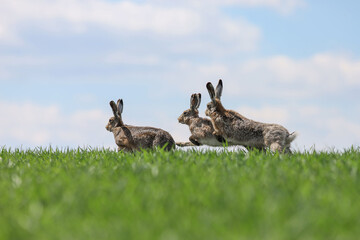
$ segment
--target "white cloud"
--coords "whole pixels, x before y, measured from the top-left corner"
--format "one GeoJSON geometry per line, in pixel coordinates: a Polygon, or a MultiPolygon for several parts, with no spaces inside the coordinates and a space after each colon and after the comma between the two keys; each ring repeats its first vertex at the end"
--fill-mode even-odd
{"type": "Polygon", "coordinates": [[[299,148],[305,146],[307,150],[313,145],[315,145],[315,149],[334,149],[340,150],[346,148],[348,148],[353,145],[358,147],[360,144],[360,123],[354,119],[359,119],[359,115],[355,114],[352,118],[344,116],[339,109],[334,106],[321,107],[314,105],[301,105],[296,108],[296,111],[291,111],[291,121],[295,126],[299,126],[297,130],[301,133],[298,143],[299,148]]]}
{"type": "Polygon", "coordinates": [[[277,56],[265,59],[261,59],[251,60],[241,65],[239,70],[236,75],[243,79],[250,81],[254,81],[259,84],[266,86],[267,94],[281,95],[285,97],[306,97],[320,95],[324,95],[332,93],[339,93],[355,87],[360,87],[360,60],[354,59],[340,55],[324,54],[317,54],[307,59],[295,60],[285,56],[277,56]]]}
{"type": "Polygon", "coordinates": [[[152,55],[136,56],[136,55],[123,52],[119,52],[115,53],[112,53],[105,57],[105,62],[113,64],[117,64],[136,65],[147,65],[149,66],[156,65],[160,64],[161,61],[159,57],[160,56],[152,55]]]}
{"type": "Polygon", "coordinates": [[[84,146],[88,145],[97,146],[112,146],[113,138],[112,134],[106,131],[105,126],[109,116],[100,110],[83,110],[69,114],[63,113],[58,106],[44,106],[28,102],[22,103],[17,103],[0,101],[0,108],[2,112],[0,116],[0,141],[2,145],[8,145],[18,147],[22,146],[26,147],[39,146],[47,146],[51,144],[55,146],[84,146]]]}
{"type": "Polygon", "coordinates": [[[40,66],[45,64],[49,64],[51,61],[50,59],[43,57],[37,57],[22,55],[24,56],[14,55],[0,55],[0,65],[3,66],[12,66],[10,67],[17,66],[40,66]]]}
{"type": "Polygon", "coordinates": [[[332,141],[337,141],[341,142],[342,145],[346,146],[350,146],[351,144],[360,146],[360,124],[357,122],[352,121],[341,116],[337,116],[327,121],[325,121],[326,126],[330,129],[326,137],[326,143],[330,145],[332,141]]]}
{"type": "Polygon", "coordinates": [[[360,61],[351,59],[345,56],[328,54],[317,54],[307,59],[295,60],[285,56],[276,56],[265,59],[257,59],[249,61],[242,66],[242,70],[246,73],[253,73],[258,71],[261,69],[262,74],[268,76],[269,80],[285,83],[298,82],[305,82],[314,85],[321,85],[326,83],[327,87],[331,87],[336,88],[343,83],[347,85],[360,85],[360,61]]]}
{"type": "Polygon", "coordinates": [[[360,60],[341,55],[329,54],[317,54],[308,58],[302,59],[294,59],[287,56],[275,56],[267,58],[262,58],[246,60],[242,62],[215,62],[207,64],[195,64],[185,61],[179,61],[177,66],[179,74],[175,75],[181,80],[181,86],[187,92],[195,88],[204,89],[206,82],[210,81],[214,83],[221,77],[224,82],[224,92],[226,96],[233,96],[250,97],[254,99],[273,98],[284,100],[323,96],[342,93],[355,88],[360,88],[360,60]]]}
{"type": "Polygon", "coordinates": [[[253,7],[268,7],[276,10],[282,13],[287,14],[291,12],[300,7],[303,7],[306,3],[302,0],[228,0],[224,1],[230,4],[236,4],[253,7]]]}
{"type": "Polygon", "coordinates": [[[69,28],[76,31],[81,32],[92,26],[104,27],[116,32],[127,31],[148,31],[161,34],[180,35],[186,35],[197,30],[202,22],[199,14],[190,9],[180,8],[167,8],[154,6],[150,4],[139,4],[128,1],[112,2],[101,0],[76,0],[72,1],[66,0],[57,0],[53,1],[41,0],[28,1],[24,0],[10,1],[12,0],[2,0],[1,5],[0,13],[2,21],[0,28],[0,37],[5,38],[13,34],[12,30],[18,30],[19,27],[33,25],[52,31],[64,30],[69,28]]]}
{"type": "Polygon", "coordinates": [[[244,116],[253,120],[262,122],[267,123],[275,123],[285,125],[288,121],[290,117],[290,114],[287,109],[282,106],[283,107],[268,106],[264,106],[260,108],[256,109],[256,108],[244,106],[237,109],[237,113],[238,112],[244,116]]]}
{"type": "MultiPolygon", "coordinates": [[[[268,8],[273,9],[283,14],[288,14],[292,12],[296,9],[305,6],[306,4],[304,0],[173,0],[170,4],[187,4],[195,7],[202,8],[212,6],[228,6],[251,7],[264,7],[268,8]]],[[[155,0],[155,2],[168,3],[168,1],[162,0],[155,0]]],[[[146,2],[154,2],[154,0],[150,0],[146,2]]]]}
{"type": "Polygon", "coordinates": [[[192,8],[185,4],[173,5],[167,5],[155,4],[151,2],[139,3],[128,1],[117,2],[101,0],[57,0],[53,1],[41,0],[28,1],[24,0],[13,1],[9,0],[3,0],[0,9],[0,41],[12,42],[16,38],[21,40],[21,35],[26,29],[33,28],[32,32],[43,31],[53,34],[69,34],[98,31],[99,29],[110,32],[116,36],[152,36],[158,36],[157,41],[176,52],[203,52],[222,53],[224,49],[228,52],[245,51],[252,51],[256,49],[261,36],[260,31],[257,27],[243,19],[230,19],[223,15],[219,9],[206,10],[199,8],[192,8]]]}

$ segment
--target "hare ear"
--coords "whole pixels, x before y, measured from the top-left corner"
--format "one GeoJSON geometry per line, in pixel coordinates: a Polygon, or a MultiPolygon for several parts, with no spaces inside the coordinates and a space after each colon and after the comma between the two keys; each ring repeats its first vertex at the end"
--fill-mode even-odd
{"type": "Polygon", "coordinates": [[[110,101],[110,105],[111,107],[115,118],[118,118],[119,116],[117,112],[117,107],[114,101],[110,101]]]}
{"type": "Polygon", "coordinates": [[[213,103],[216,103],[215,98],[215,91],[213,85],[212,86],[211,82],[208,82],[206,85],[210,98],[213,103]]]}
{"type": "Polygon", "coordinates": [[[221,79],[220,78],[218,84],[216,88],[215,97],[219,99],[220,100],[222,94],[223,88],[223,84],[221,79]]]}
{"type": "Polygon", "coordinates": [[[201,101],[201,95],[200,93],[196,94],[197,102],[197,103],[195,108],[198,109],[200,105],[201,101]]]}
{"type": "Polygon", "coordinates": [[[118,114],[121,115],[123,111],[123,100],[121,99],[120,98],[117,102],[117,104],[118,114]]]}
{"type": "Polygon", "coordinates": [[[194,110],[195,108],[196,110],[197,99],[196,98],[196,94],[192,94],[191,96],[190,103],[190,109],[194,110]]]}

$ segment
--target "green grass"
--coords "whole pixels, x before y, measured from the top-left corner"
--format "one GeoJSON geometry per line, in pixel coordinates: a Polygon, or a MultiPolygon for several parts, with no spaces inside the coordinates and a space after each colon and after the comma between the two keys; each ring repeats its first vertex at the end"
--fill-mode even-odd
{"type": "Polygon", "coordinates": [[[249,153],[235,152],[215,152],[177,151],[173,152],[149,151],[127,154],[104,150],[65,150],[43,149],[22,151],[0,148],[0,239],[68,239],[231,239],[360,239],[360,150],[352,148],[341,153],[296,153],[292,155],[283,155],[254,152],[249,153]]]}

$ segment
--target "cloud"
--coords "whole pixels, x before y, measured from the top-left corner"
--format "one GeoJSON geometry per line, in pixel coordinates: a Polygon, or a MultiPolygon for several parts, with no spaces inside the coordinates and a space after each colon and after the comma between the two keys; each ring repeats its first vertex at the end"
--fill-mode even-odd
{"type": "Polygon", "coordinates": [[[104,27],[116,32],[126,31],[131,32],[148,31],[160,34],[173,35],[186,35],[197,30],[201,23],[201,19],[198,14],[190,9],[180,8],[171,8],[157,7],[150,4],[139,4],[128,1],[115,2],[99,0],[73,0],[75,1],[61,0],[50,1],[42,0],[35,0],[30,2],[25,0],[19,0],[15,1],[7,0],[1,2],[2,6],[0,11],[1,19],[4,20],[0,26],[0,39],[15,34],[11,31],[15,26],[15,31],[20,27],[34,25],[55,32],[60,30],[64,31],[69,28],[77,32],[81,32],[85,31],[91,27],[104,27]]]}
{"type": "Polygon", "coordinates": [[[276,56],[264,59],[256,59],[245,62],[239,66],[239,70],[235,75],[242,79],[264,85],[263,90],[269,90],[263,94],[269,94],[293,97],[307,97],[342,92],[355,87],[360,87],[360,60],[350,58],[345,56],[329,54],[317,54],[305,59],[296,60],[285,56],[276,56]]]}
{"type": "Polygon", "coordinates": [[[291,111],[291,120],[293,124],[299,126],[297,130],[301,134],[298,142],[298,146],[301,147],[305,146],[308,150],[313,144],[316,149],[334,149],[340,150],[346,148],[348,148],[353,145],[358,147],[360,144],[360,125],[358,120],[360,115],[355,112],[352,117],[347,117],[339,109],[334,106],[322,107],[315,105],[303,105],[298,107],[296,111],[291,111]]]}
{"type": "Polygon", "coordinates": [[[326,83],[328,88],[330,86],[334,88],[338,87],[340,83],[344,83],[347,85],[360,85],[360,60],[354,60],[345,56],[328,54],[324,54],[316,54],[307,59],[296,60],[285,56],[275,56],[265,59],[257,59],[249,61],[242,66],[243,71],[246,73],[251,73],[262,69],[263,75],[267,75],[271,80],[283,83],[304,82],[314,85],[320,85],[326,83]]]}
{"type": "Polygon", "coordinates": [[[124,52],[115,52],[117,53],[112,53],[105,57],[105,62],[112,64],[136,65],[145,65],[149,66],[156,65],[160,64],[160,60],[159,56],[155,55],[150,55],[138,56],[124,52]]]}
{"type": "Polygon", "coordinates": [[[346,56],[327,53],[316,54],[307,58],[300,59],[296,59],[285,56],[274,56],[266,58],[259,58],[233,62],[222,61],[205,64],[205,63],[196,64],[186,61],[178,61],[176,70],[180,73],[175,76],[180,79],[176,82],[181,82],[181,87],[187,92],[193,89],[204,89],[206,82],[210,81],[214,83],[220,78],[224,80],[224,92],[225,96],[258,99],[275,99],[279,100],[313,98],[323,96],[341,95],[352,90],[360,88],[360,60],[346,56]]]}
{"type": "MultiPolygon", "coordinates": [[[[228,6],[251,7],[255,8],[263,7],[269,8],[284,14],[288,14],[292,12],[296,9],[305,6],[306,4],[304,0],[174,0],[170,2],[173,4],[186,4],[190,5],[194,7],[202,8],[212,6],[228,6]]],[[[161,0],[155,0],[155,2],[166,3],[169,1],[161,0]]],[[[154,2],[154,0],[150,0],[146,2],[154,2]]]]}
{"type": "Polygon", "coordinates": [[[68,114],[64,113],[59,107],[54,105],[50,106],[46,106],[35,104],[30,102],[16,103],[12,102],[0,101],[0,108],[2,112],[0,116],[0,143],[9,146],[20,147],[19,144],[24,147],[45,146],[51,144],[55,146],[70,146],[74,147],[79,146],[112,146],[113,139],[112,134],[104,130],[109,116],[100,110],[95,109],[91,110],[82,110],[68,114]]]}
{"type": "Polygon", "coordinates": [[[257,47],[261,34],[258,28],[244,19],[229,19],[217,9],[207,11],[203,9],[193,8],[185,4],[163,5],[151,2],[139,3],[129,1],[81,0],[57,0],[53,1],[39,0],[30,1],[20,0],[15,1],[3,0],[0,12],[0,41],[8,43],[12,41],[18,43],[22,41],[24,45],[26,41],[21,36],[31,28],[33,33],[46,32],[52,35],[81,34],[87,32],[98,33],[102,31],[109,32],[116,38],[124,38],[124,37],[132,39],[126,44],[131,45],[136,38],[153,38],[162,45],[173,51],[202,52],[208,52],[221,53],[225,50],[233,52],[240,51],[254,51],[257,47]]]}
{"type": "Polygon", "coordinates": [[[244,106],[237,109],[237,113],[238,112],[246,117],[254,120],[257,121],[268,123],[274,123],[281,124],[285,125],[288,122],[290,118],[290,113],[287,109],[282,106],[283,107],[267,106],[262,106],[261,108],[247,107],[249,106],[244,106]]]}

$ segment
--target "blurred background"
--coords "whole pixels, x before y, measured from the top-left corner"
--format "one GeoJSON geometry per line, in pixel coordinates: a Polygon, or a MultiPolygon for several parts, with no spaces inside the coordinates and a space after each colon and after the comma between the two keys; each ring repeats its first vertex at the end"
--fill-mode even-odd
{"type": "Polygon", "coordinates": [[[109,106],[109,100],[124,99],[123,121],[128,124],[160,127],[170,132],[176,141],[186,141],[190,135],[188,127],[177,122],[177,117],[189,107],[190,95],[197,92],[202,93],[201,116],[205,116],[204,112],[209,98],[205,86],[209,80],[215,85],[220,77],[224,82],[223,103],[226,108],[235,110],[247,117],[259,121],[283,124],[290,132],[296,131],[300,134],[293,144],[296,149],[339,150],[360,144],[360,60],[359,1],[257,0],[150,0],[126,1],[104,0],[0,0],[0,146],[15,147],[55,146],[60,147],[90,146],[95,147],[115,147],[112,134],[105,130],[105,126],[112,112],[109,106]]]}

